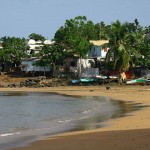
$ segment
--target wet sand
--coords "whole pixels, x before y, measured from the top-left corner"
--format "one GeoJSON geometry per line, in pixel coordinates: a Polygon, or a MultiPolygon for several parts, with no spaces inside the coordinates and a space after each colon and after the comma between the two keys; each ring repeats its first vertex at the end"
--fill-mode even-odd
{"type": "MultiPolygon", "coordinates": [[[[67,133],[55,136],[55,138],[50,138],[46,139],[37,141],[26,147],[13,149],[11,150],[70,150],[97,150],[101,149],[106,150],[118,150],[116,149],[123,150],[146,150],[150,149],[150,107],[145,107],[144,109],[135,112],[128,115],[128,116],[110,120],[104,123],[106,126],[100,129],[84,131],[67,133]]],[[[0,89],[2,91],[21,91],[44,92],[55,92],[61,94],[71,95],[90,96],[106,96],[110,97],[114,99],[139,103],[146,106],[150,105],[150,86],[111,86],[111,90],[106,90],[105,86],[69,86],[65,87],[45,88],[12,88],[0,89]]]]}
{"type": "Polygon", "coordinates": [[[30,146],[22,148],[14,149],[17,150],[149,150],[150,148],[150,143],[149,145],[150,137],[150,130],[144,129],[143,130],[115,131],[105,131],[93,133],[89,133],[73,135],[57,137],[53,139],[46,140],[42,140],[34,143],[30,146]]]}

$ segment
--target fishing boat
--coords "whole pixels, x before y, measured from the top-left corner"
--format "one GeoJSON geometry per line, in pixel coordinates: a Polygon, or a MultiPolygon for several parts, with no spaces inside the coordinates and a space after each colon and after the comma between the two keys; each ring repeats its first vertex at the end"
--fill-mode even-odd
{"type": "Polygon", "coordinates": [[[89,84],[97,84],[98,83],[98,79],[94,77],[83,77],[81,78],[80,79],[80,84],[82,85],[86,84],[84,85],[89,84]]]}
{"type": "Polygon", "coordinates": [[[89,77],[91,78],[80,78],[80,82],[86,82],[84,83],[92,82],[96,82],[98,80],[94,77],[89,77]]]}
{"type": "Polygon", "coordinates": [[[137,79],[131,80],[126,82],[126,84],[142,84],[147,82],[147,79],[139,78],[137,79]]]}

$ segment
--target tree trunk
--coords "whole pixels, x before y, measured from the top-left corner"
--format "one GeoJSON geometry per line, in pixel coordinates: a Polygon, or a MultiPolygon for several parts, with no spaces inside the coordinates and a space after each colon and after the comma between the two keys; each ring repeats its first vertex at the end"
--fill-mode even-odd
{"type": "Polygon", "coordinates": [[[121,71],[118,75],[118,84],[121,85],[122,85],[123,82],[122,73],[121,71]]]}
{"type": "Polygon", "coordinates": [[[78,69],[79,77],[81,77],[82,71],[82,57],[80,57],[79,62],[79,69],[78,67],[79,71],[78,69]]]}
{"type": "Polygon", "coordinates": [[[119,85],[121,85],[126,78],[125,72],[123,71],[121,71],[120,73],[119,71],[118,80],[119,85]]]}
{"type": "Polygon", "coordinates": [[[44,67],[44,77],[45,75],[45,65],[44,67]]]}
{"type": "Polygon", "coordinates": [[[52,65],[52,76],[55,77],[56,77],[55,70],[56,72],[56,66],[54,62],[52,65]]]}

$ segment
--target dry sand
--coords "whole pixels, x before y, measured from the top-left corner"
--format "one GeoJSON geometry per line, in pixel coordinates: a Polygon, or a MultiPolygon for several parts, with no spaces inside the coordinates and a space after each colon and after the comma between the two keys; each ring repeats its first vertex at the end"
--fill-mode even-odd
{"type": "MultiPolygon", "coordinates": [[[[99,129],[87,131],[74,132],[57,135],[53,138],[46,139],[37,141],[26,147],[13,149],[14,150],[150,150],[150,107],[145,107],[144,109],[135,112],[125,117],[110,120],[106,122],[108,126],[99,129]]],[[[105,96],[110,97],[114,99],[133,102],[137,103],[141,103],[143,105],[150,106],[150,86],[111,86],[111,90],[106,90],[106,86],[65,86],[67,87],[35,88],[8,88],[4,88],[0,89],[0,91],[22,91],[45,92],[55,92],[61,94],[71,95],[90,96],[105,96]]]]}

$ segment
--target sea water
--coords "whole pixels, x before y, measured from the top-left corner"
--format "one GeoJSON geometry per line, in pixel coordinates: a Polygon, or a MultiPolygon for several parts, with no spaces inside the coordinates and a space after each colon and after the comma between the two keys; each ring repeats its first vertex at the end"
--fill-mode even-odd
{"type": "Polygon", "coordinates": [[[110,119],[116,116],[120,116],[120,115],[124,114],[125,106],[123,102],[119,101],[112,101],[111,99],[104,97],[76,97],[64,96],[56,94],[48,93],[21,92],[0,92],[0,148],[1,150],[19,146],[24,146],[35,140],[45,136],[49,136],[53,135],[57,133],[65,132],[69,131],[86,130],[98,128],[102,126],[102,122],[110,119]]]}

